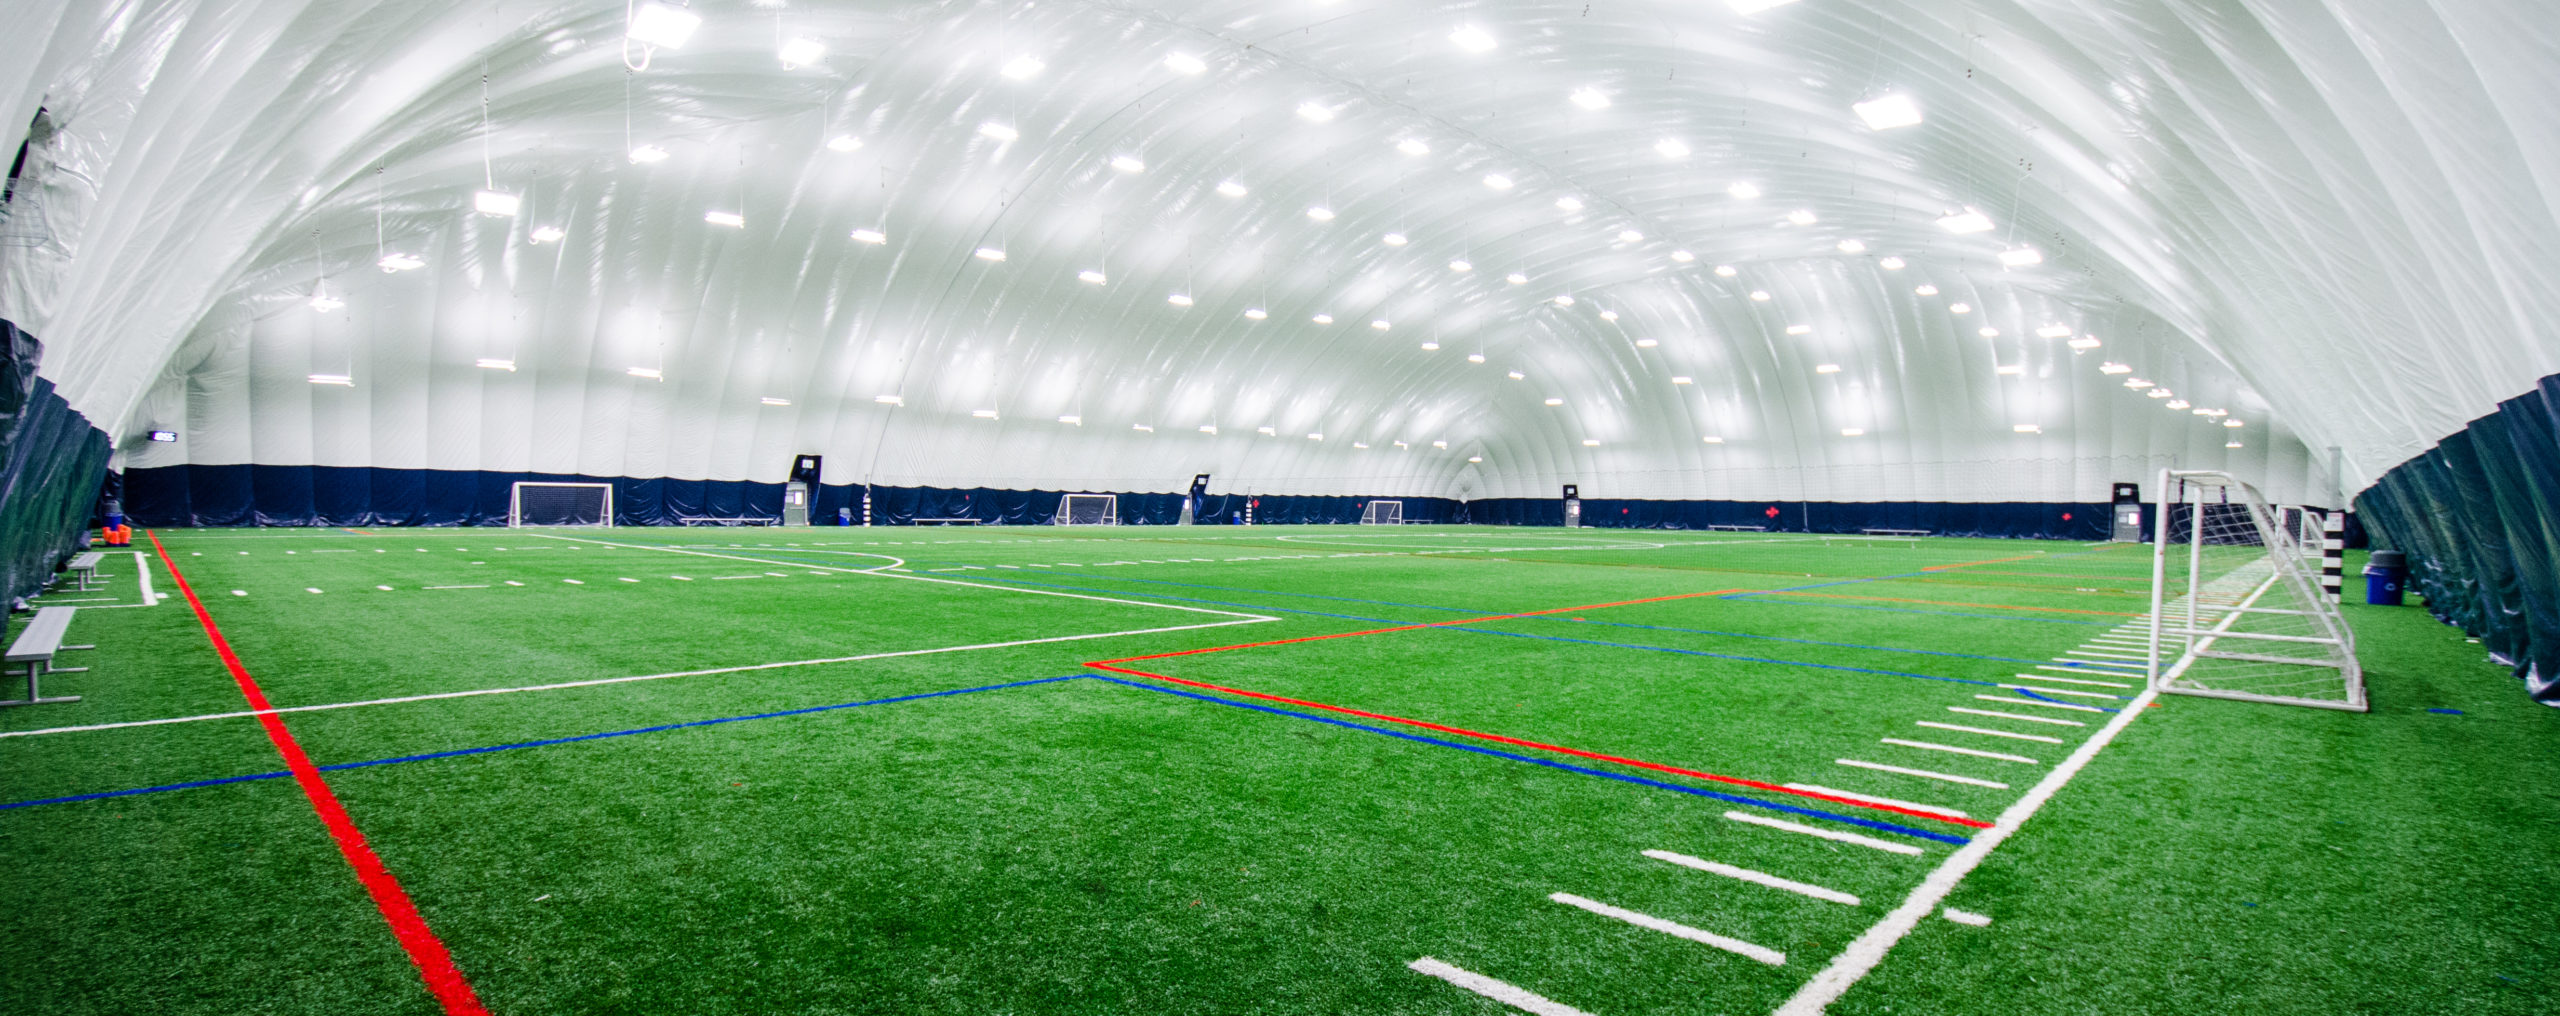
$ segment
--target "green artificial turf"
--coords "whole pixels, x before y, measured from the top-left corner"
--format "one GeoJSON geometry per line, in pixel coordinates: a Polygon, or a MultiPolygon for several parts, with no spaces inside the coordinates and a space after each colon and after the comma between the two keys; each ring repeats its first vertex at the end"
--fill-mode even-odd
{"type": "MultiPolygon", "coordinates": [[[[2146,609],[2149,561],[2141,548],[2042,542],[1414,526],[1065,530],[161,531],[170,555],[276,707],[443,697],[284,714],[296,739],[324,767],[1062,677],[1017,687],[340,770],[327,781],[494,1013],[1493,1013],[1507,1009],[1405,968],[1428,955],[1594,1013],[1766,1013],[1905,896],[1951,845],[1268,711],[1275,708],[1670,784],[1961,836],[1964,827],[1215,690],[1238,689],[1756,781],[1812,783],[1995,816],[2108,716],[1978,700],[2146,609]],[[1549,901],[1562,891],[1784,952],[1778,967],[1549,901]],[[1858,895],[1856,907],[1820,901],[1643,857],[1668,849],[1858,895]],[[1732,810],[1922,847],[1910,857],[1726,819],[1732,810]],[[2005,790],[1840,766],[1843,757],[1973,776],[2005,790]],[[2019,754],[2027,764],[1882,744],[1888,736],[2019,754]],[[1921,719],[2054,737],[2060,745],[1913,727],[1921,719]],[[1214,689],[1097,669],[1093,663],[1266,641],[1286,643],[1109,664],[1214,689]],[[1948,713],[1950,705],[2081,720],[2075,728],[1948,713]],[[683,674],[489,696],[457,692],[683,674]]],[[[2144,714],[1947,901],[1994,918],[1987,928],[1927,919],[1834,1013],[2548,1012],[2560,934],[2554,716],[2422,610],[2351,607],[2376,706],[2370,715],[2171,697],[2144,714]]],[[[439,1010],[292,780],[266,780],[0,810],[0,1012],[431,1013],[439,1010]]],[[[47,682],[82,703],[0,711],[0,732],[239,712],[243,698],[182,597],[139,607],[132,559],[119,554],[74,627],[88,671],[47,682]]],[[[271,773],[283,767],[256,721],[238,717],[0,738],[0,803],[271,773]]],[[[2046,686],[2129,697],[2109,673],[2075,670],[2046,686]]]]}

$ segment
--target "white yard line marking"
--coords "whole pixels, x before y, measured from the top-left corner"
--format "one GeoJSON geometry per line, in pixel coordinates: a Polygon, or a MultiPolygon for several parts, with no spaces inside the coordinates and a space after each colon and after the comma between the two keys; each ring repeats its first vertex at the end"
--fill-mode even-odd
{"type": "Polygon", "coordinates": [[[1962,818],[1970,817],[1966,812],[1953,808],[1914,802],[1893,798],[1847,791],[1813,784],[1787,783],[1786,788],[1802,790],[1855,800],[1962,818]]]}
{"type": "Polygon", "coordinates": [[[1942,911],[1942,916],[1949,921],[1975,927],[1983,927],[1992,922],[1989,916],[1956,909],[1949,906],[1942,911]]]}
{"type": "Polygon", "coordinates": [[[1888,737],[1880,739],[1881,743],[1925,750],[1937,751],[2032,765],[2041,765],[2036,759],[2010,754],[1935,743],[1888,737]]]}
{"type": "Polygon", "coordinates": [[[1894,773],[1994,789],[2009,789],[2009,785],[2001,782],[1939,772],[1843,758],[1834,760],[1836,764],[1853,767],[1894,773]]]}
{"type": "Polygon", "coordinates": [[[1845,843],[1855,844],[1893,853],[1916,856],[1922,853],[1922,849],[1914,845],[1883,840],[1856,834],[1804,825],[1797,823],[1736,811],[1727,811],[1723,818],[1845,843]]]}
{"type": "Polygon", "coordinates": [[[2059,695],[2079,697],[2108,699],[2113,700],[2122,697],[2107,693],[2069,690],[2038,686],[2002,683],[1996,686],[2007,689],[2027,691],[2047,695],[2059,695]]]}
{"type": "Polygon", "coordinates": [[[245,590],[235,589],[230,591],[231,595],[238,597],[244,597],[248,595],[245,590]]]}
{"type": "MultiPolygon", "coordinates": [[[[2147,660],[2147,655],[2141,653],[2125,652],[2118,652],[2111,649],[2082,649],[2066,650],[2061,656],[2067,658],[2082,658],[2111,665],[2121,665],[2111,661],[2127,660],[2138,661],[2147,660]]],[[[2102,646],[2105,643],[2093,643],[2102,646]]]]}
{"type": "Polygon", "coordinates": [[[712,580],[726,580],[749,579],[760,578],[766,576],[759,574],[757,575],[712,576],[712,580]]]}
{"type": "Polygon", "coordinates": [[[505,580],[503,584],[512,587],[521,587],[525,585],[525,583],[514,580],[505,580]]]}
{"type": "MultiPolygon", "coordinates": [[[[113,602],[118,597],[107,597],[79,598],[72,599],[30,598],[30,602],[38,606],[74,603],[100,603],[113,602]]],[[[311,592],[319,592],[315,589],[311,592]]]]}
{"type": "Polygon", "coordinates": [[[1915,721],[1916,726],[2012,739],[2038,742],[2058,745],[2063,743],[2061,739],[2047,736],[2018,733],[1932,721],[1915,721]]]}
{"type": "Polygon", "coordinates": [[[2098,713],[2102,713],[2106,711],[2097,707],[2055,702],[2045,702],[2028,699],[1982,694],[1976,694],[1974,699],[2006,704],[2014,706],[2027,706],[2098,713]]]}
{"type": "Polygon", "coordinates": [[[1947,709],[1954,713],[1985,716],[2045,724],[2085,727],[2085,722],[2056,718],[2042,717],[1963,707],[1952,706],[1947,709]]]}
{"type": "Polygon", "coordinates": [[[581,580],[564,578],[562,582],[566,584],[575,584],[582,585],[585,583],[581,580]]]}
{"type": "Polygon", "coordinates": [[[159,599],[153,588],[149,566],[143,553],[136,551],[134,555],[139,582],[141,606],[155,606],[159,599]]]}
{"type": "Polygon", "coordinates": [[[313,594],[320,594],[324,591],[316,587],[306,587],[306,592],[313,594]]]}
{"type": "MultiPolygon", "coordinates": [[[[2022,675],[2014,675],[2022,679],[2054,683],[2063,683],[2129,689],[2134,686],[2125,683],[2042,675],[2022,675]]],[[[2141,676],[2137,673],[2124,676],[2141,676]]],[[[2005,687],[2016,687],[2011,685],[2001,685],[2005,687]]]]}
{"type": "Polygon", "coordinates": [[[1968,873],[2026,822],[2157,697],[2157,690],[2145,689],[2126,707],[2001,814],[1990,829],[1976,833],[1967,844],[1950,854],[1900,905],[1856,939],[1774,1012],[1773,1016],[1816,1016],[1882,961],[1888,951],[1943,902],[1968,873]]]}
{"type": "Polygon", "coordinates": [[[617,580],[619,581],[627,583],[638,583],[641,581],[635,578],[621,577],[617,580]]]}
{"type": "Polygon", "coordinates": [[[1649,849],[1642,851],[1644,856],[1698,870],[1725,876],[1830,902],[1853,906],[1861,904],[1859,898],[1854,895],[1753,870],[1720,863],[1670,851],[1649,849]]]}
{"type": "Polygon", "coordinates": [[[670,575],[669,578],[676,581],[695,581],[692,578],[679,575],[670,575]]]}
{"type": "Polygon", "coordinates": [[[1770,965],[1781,966],[1785,964],[1785,954],[1776,950],[1607,904],[1569,893],[1558,892],[1550,895],[1550,900],[1634,925],[1703,944],[1770,965]]]}
{"type": "MultiPolygon", "coordinates": [[[[2126,672],[2139,673],[2147,664],[2127,662],[2106,662],[2092,660],[2088,661],[2064,661],[2078,663],[2074,666],[2037,665],[2032,669],[2067,672],[2092,673],[2113,673],[2126,672]]],[[[2020,675],[2042,680],[2042,675],[2020,675]]]]}
{"type": "Polygon", "coordinates": [[[1184,625],[908,650],[575,681],[528,686],[468,690],[326,704],[298,706],[89,725],[0,732],[0,738],[105,730],[293,713],[334,710],[484,696],[563,690],[678,678],[866,661],[870,660],[983,650],[1222,627],[1257,622],[1249,618],[1184,625]]]}
{"type": "Polygon", "coordinates": [[[387,585],[378,585],[374,588],[381,591],[393,591],[394,587],[387,585]]]}
{"type": "Polygon", "coordinates": [[[1408,968],[1422,974],[1442,980],[1452,985],[1536,1016],[1591,1016],[1581,1010],[1565,1005],[1499,980],[1470,972],[1429,957],[1422,957],[1408,963],[1408,968]]]}

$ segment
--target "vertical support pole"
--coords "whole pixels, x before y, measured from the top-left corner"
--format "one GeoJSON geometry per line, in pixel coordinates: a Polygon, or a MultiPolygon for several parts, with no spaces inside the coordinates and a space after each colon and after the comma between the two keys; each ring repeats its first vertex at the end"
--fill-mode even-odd
{"type": "Polygon", "coordinates": [[[862,499],[862,526],[871,528],[873,520],[872,491],[867,483],[864,488],[862,499]]]}
{"type": "Polygon", "coordinates": [[[2332,604],[2342,602],[2344,533],[2344,509],[2327,512],[2323,525],[2321,586],[2324,595],[2332,604]]]}
{"type": "Polygon", "coordinates": [[[2152,533],[2154,549],[2146,676],[2147,687],[2156,688],[2160,686],[2163,674],[2161,658],[2162,616],[2165,607],[2166,565],[2171,517],[2170,470],[2164,468],[2159,473],[2156,514],[2152,533]]]}
{"type": "MultiPolygon", "coordinates": [[[[2196,632],[2202,628],[2200,616],[2203,536],[2205,532],[2204,520],[2207,506],[2202,486],[2181,483],[2195,490],[2194,504],[2190,511],[2189,570],[2186,577],[2185,622],[2181,627],[2181,658],[2195,651],[2197,643],[2196,632]]],[[[2224,497],[2227,504],[2228,493],[2225,487],[2224,497]]],[[[2188,500],[2182,491],[2181,502],[2188,500]]]]}

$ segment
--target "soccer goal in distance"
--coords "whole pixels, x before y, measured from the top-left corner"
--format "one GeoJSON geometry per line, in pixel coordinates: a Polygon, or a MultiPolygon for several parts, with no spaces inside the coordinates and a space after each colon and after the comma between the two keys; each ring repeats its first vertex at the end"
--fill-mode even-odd
{"type": "Polygon", "coordinates": [[[1063,496],[1053,520],[1056,525],[1118,525],[1116,494],[1069,494],[1063,496]]]}
{"type": "Polygon", "coordinates": [[[509,527],[539,526],[552,527],[610,527],[613,523],[612,485],[608,483],[527,482],[512,484],[508,520],[509,527]]]}
{"type": "Polygon", "coordinates": [[[1394,500],[1370,500],[1364,509],[1360,524],[1402,524],[1401,502],[1394,500]]]}
{"type": "Polygon", "coordinates": [[[2321,593],[2317,541],[2308,544],[2253,487],[2219,471],[2162,471],[2154,546],[2148,670],[2152,686],[2160,692],[2359,711],[2369,708],[2351,634],[2337,606],[2321,593]]]}

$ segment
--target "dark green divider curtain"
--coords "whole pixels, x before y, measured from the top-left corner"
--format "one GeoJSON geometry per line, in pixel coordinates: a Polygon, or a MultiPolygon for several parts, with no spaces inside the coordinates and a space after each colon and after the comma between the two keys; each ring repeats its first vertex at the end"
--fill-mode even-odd
{"type": "Polygon", "coordinates": [[[51,382],[37,376],[42,344],[7,321],[0,319],[0,596],[10,601],[33,594],[76,547],[94,512],[110,451],[108,437],[57,395],[51,382]]]}
{"type": "Polygon", "coordinates": [[[2494,662],[2513,667],[2534,699],[2560,707],[2560,375],[2543,378],[2535,391],[2508,401],[2427,452],[2392,469],[2356,500],[2377,547],[2404,551],[2410,560],[2410,588],[2424,596],[2430,612],[2481,640],[2494,662]]]}

